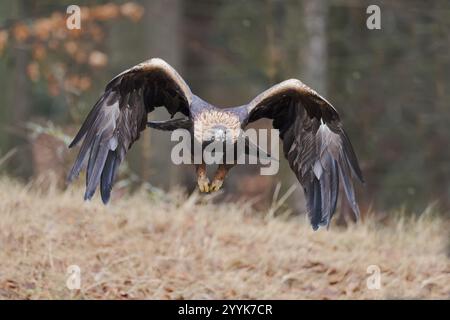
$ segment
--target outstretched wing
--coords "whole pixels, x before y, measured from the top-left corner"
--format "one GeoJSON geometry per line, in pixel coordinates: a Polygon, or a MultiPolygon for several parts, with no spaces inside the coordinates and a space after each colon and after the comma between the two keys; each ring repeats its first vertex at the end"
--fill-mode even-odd
{"type": "Polygon", "coordinates": [[[85,199],[91,199],[99,183],[103,203],[108,202],[115,175],[118,167],[123,160],[127,151],[140,136],[140,132],[146,128],[147,120],[147,114],[153,111],[156,107],[164,106],[172,116],[178,112],[190,117],[189,109],[192,99],[192,94],[190,89],[182,78],[171,66],[161,59],[155,58],[137,65],[123,72],[110,81],[102,95],[88,115],[81,128],[70,145],[70,149],[84,138],[80,151],[68,177],[69,182],[79,175],[86,162],[87,162],[85,199]]]}
{"type": "Polygon", "coordinates": [[[278,84],[263,92],[248,104],[247,109],[248,115],[245,124],[263,118],[273,119],[273,127],[280,130],[280,137],[283,142],[284,154],[297,177],[304,189],[311,223],[315,231],[319,226],[328,225],[336,207],[340,180],[342,181],[348,202],[357,217],[359,216],[359,209],[355,199],[355,195],[352,182],[352,174],[357,176],[362,183],[363,177],[355,153],[347,135],[342,126],[338,113],[330,103],[313,90],[298,80],[292,79],[278,84]]]}

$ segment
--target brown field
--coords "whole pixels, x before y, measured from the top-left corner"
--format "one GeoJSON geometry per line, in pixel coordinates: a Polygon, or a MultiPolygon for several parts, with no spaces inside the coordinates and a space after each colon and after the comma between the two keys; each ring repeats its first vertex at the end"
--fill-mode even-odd
{"type": "Polygon", "coordinates": [[[420,218],[408,219],[399,215],[386,225],[371,219],[345,229],[332,226],[329,231],[323,230],[313,232],[303,217],[287,219],[269,217],[263,213],[253,211],[242,203],[215,205],[206,197],[195,194],[188,197],[177,191],[166,197],[151,195],[144,191],[114,199],[111,205],[104,207],[97,198],[90,203],[82,202],[82,189],[73,188],[65,192],[33,185],[25,186],[3,177],[0,182],[0,298],[5,299],[132,299],[136,298],[155,299],[215,299],[219,298],[280,299],[450,298],[450,261],[446,254],[449,224],[431,214],[423,214],[420,218]],[[81,269],[81,289],[73,291],[66,288],[66,270],[69,265],[78,265],[81,269]],[[366,286],[368,265],[378,265],[381,270],[381,290],[369,290],[366,286]]]}

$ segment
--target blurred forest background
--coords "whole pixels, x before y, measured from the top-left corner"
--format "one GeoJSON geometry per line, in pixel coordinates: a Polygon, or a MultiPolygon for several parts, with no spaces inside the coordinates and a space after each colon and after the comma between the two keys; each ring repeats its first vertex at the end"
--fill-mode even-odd
{"type": "MultiPolygon", "coordinates": [[[[449,211],[450,202],[450,2],[413,0],[388,1],[324,0],[307,1],[287,0],[222,0],[76,1],[82,8],[81,30],[67,30],[66,25],[66,9],[73,1],[20,0],[0,1],[0,171],[26,181],[51,174],[62,182],[77,151],[69,152],[66,146],[109,80],[117,73],[151,57],[161,57],[175,67],[197,94],[214,104],[228,106],[244,104],[264,89],[287,78],[299,78],[325,96],[339,111],[358,155],[367,183],[358,190],[362,211],[371,208],[378,212],[405,206],[409,210],[420,213],[431,203],[436,203],[442,211],[449,211]],[[381,30],[368,30],[366,9],[372,3],[381,7],[381,30]]],[[[191,190],[196,186],[192,169],[173,165],[170,160],[170,140],[168,134],[147,130],[133,149],[115,190],[142,183],[166,190],[181,184],[191,190]]],[[[260,177],[256,166],[246,166],[233,169],[225,187],[228,197],[235,197],[238,193],[255,200],[262,208],[270,201],[278,182],[285,191],[296,181],[284,161],[279,176],[260,177]]],[[[300,187],[291,198],[295,210],[304,211],[300,187]]],[[[168,115],[159,110],[151,117],[164,120],[168,115]]],[[[260,126],[268,126],[268,122],[261,121],[260,126]]]]}

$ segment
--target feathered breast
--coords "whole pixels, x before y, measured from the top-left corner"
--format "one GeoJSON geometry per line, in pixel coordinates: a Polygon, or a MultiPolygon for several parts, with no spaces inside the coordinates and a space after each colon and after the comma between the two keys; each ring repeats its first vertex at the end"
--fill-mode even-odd
{"type": "Polygon", "coordinates": [[[194,137],[199,141],[203,141],[204,134],[211,130],[216,126],[224,126],[227,130],[227,134],[230,134],[233,140],[236,141],[240,133],[241,127],[241,123],[238,116],[228,111],[210,110],[206,110],[201,112],[198,116],[194,118],[194,137]]]}

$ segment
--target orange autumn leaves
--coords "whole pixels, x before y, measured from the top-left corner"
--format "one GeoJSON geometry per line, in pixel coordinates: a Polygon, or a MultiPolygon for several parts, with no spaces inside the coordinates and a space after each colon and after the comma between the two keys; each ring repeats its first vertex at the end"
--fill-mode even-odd
{"type": "Polygon", "coordinates": [[[3,30],[0,30],[0,55],[1,55],[5,48],[7,44],[9,36],[7,31],[3,30]]]}
{"type": "Polygon", "coordinates": [[[139,5],[133,2],[129,2],[119,6],[115,4],[107,4],[90,8],[82,8],[82,15],[85,14],[89,18],[96,20],[102,21],[114,19],[121,17],[119,16],[125,17],[135,22],[139,21],[142,17],[144,12],[143,8],[139,5]]]}
{"type": "Polygon", "coordinates": [[[95,71],[108,65],[108,55],[102,50],[102,46],[105,34],[105,22],[117,19],[127,19],[133,22],[137,22],[142,18],[144,11],[143,7],[133,2],[129,2],[120,5],[114,4],[107,4],[90,7],[81,7],[81,30],[69,30],[66,26],[66,19],[70,16],[63,12],[55,12],[49,16],[25,22],[21,21],[16,22],[9,27],[0,30],[0,58],[11,47],[29,50],[31,54],[31,60],[27,68],[27,74],[31,81],[36,82],[46,80],[49,95],[58,96],[62,90],[70,92],[80,92],[89,90],[93,81],[89,75],[95,71]]]}
{"type": "Polygon", "coordinates": [[[76,38],[81,36],[85,27],[89,29],[98,31],[98,26],[92,24],[92,23],[117,19],[120,18],[127,18],[135,23],[140,20],[144,13],[144,8],[138,4],[130,2],[121,5],[113,4],[108,4],[91,7],[81,7],[82,30],[67,30],[66,23],[67,16],[65,12],[54,12],[51,16],[43,18],[39,18],[29,23],[21,22],[17,22],[8,29],[0,30],[0,44],[6,44],[8,37],[8,32],[16,42],[24,42],[32,38],[42,41],[46,41],[52,38],[61,40],[70,37],[76,38]]]}

